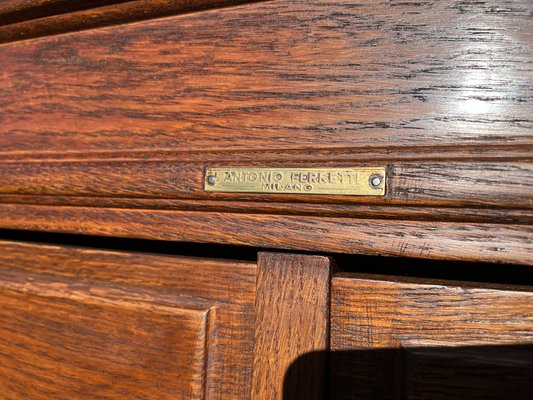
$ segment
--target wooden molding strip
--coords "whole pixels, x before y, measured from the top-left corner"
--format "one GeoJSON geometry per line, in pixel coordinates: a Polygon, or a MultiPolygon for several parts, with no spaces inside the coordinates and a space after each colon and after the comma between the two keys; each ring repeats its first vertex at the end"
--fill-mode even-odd
{"type": "Polygon", "coordinates": [[[401,256],[423,258],[524,264],[533,265],[533,227],[521,225],[500,225],[487,223],[435,222],[345,218],[204,212],[163,211],[37,206],[0,204],[0,228],[99,235],[148,239],[243,245],[259,247],[319,252],[401,256]]]}
{"type": "MultiPolygon", "coordinates": [[[[42,148],[30,151],[13,148],[7,151],[0,150],[0,164],[18,161],[27,163],[38,162],[66,162],[83,161],[87,162],[122,161],[132,161],[173,162],[177,159],[190,162],[206,161],[213,162],[232,162],[269,161],[274,160],[278,162],[306,162],[310,159],[319,159],[323,162],[400,161],[487,161],[525,161],[533,159],[533,143],[529,145],[496,145],[488,144],[480,146],[473,145],[457,146],[419,146],[397,145],[382,147],[377,146],[365,147],[323,148],[319,146],[312,148],[279,149],[275,150],[268,149],[241,149],[218,147],[191,150],[186,148],[178,149],[123,149],[93,150],[81,152],[73,148],[59,152],[42,148]]],[[[31,147],[31,143],[18,143],[25,146],[31,147]]],[[[10,147],[10,143],[6,142],[6,147],[10,147]]]]}
{"type": "Polygon", "coordinates": [[[0,4],[0,26],[4,25],[13,24],[25,21],[83,10],[120,3],[129,0],[37,0],[3,0],[0,4]]]}
{"type": "Polygon", "coordinates": [[[153,162],[140,160],[128,162],[46,162],[35,163],[7,162],[0,163],[0,195],[31,195],[64,196],[99,197],[246,201],[271,201],[300,203],[401,205],[459,207],[487,207],[517,209],[533,208],[533,163],[527,162],[399,162],[382,164],[364,163],[343,164],[317,160],[299,163],[297,167],[357,167],[387,166],[387,182],[386,195],[381,197],[319,195],[289,194],[210,193],[204,190],[204,172],[207,167],[249,166],[260,167],[293,167],[292,163],[278,162],[249,162],[245,164],[231,164],[213,163],[153,162]]]}
{"type": "Polygon", "coordinates": [[[189,211],[264,214],[287,215],[299,215],[375,219],[390,219],[428,221],[483,222],[495,224],[524,224],[529,225],[533,224],[533,209],[504,209],[476,207],[439,207],[392,205],[364,204],[312,203],[296,203],[277,201],[213,200],[169,199],[162,199],[60,196],[16,195],[0,195],[0,203],[11,204],[23,204],[57,206],[72,206],[129,209],[189,211]]]}
{"type": "Polygon", "coordinates": [[[46,0],[40,2],[42,6],[33,8],[20,6],[18,10],[0,16],[0,43],[4,43],[89,29],[131,22],[217,7],[234,5],[248,1],[246,0],[133,0],[97,0],[93,1],[87,0],[79,4],[66,0],[46,0]]]}

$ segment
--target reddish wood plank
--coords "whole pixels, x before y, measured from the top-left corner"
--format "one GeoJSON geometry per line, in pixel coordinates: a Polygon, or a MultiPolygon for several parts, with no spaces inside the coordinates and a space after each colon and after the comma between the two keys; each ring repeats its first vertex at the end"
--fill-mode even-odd
{"type": "Polygon", "coordinates": [[[365,276],[352,274],[341,274],[332,279],[331,347],[334,351],[331,388],[333,399],[345,399],[425,398],[438,399],[464,398],[475,399],[529,399],[533,368],[533,293],[530,288],[519,287],[485,286],[462,282],[435,282],[410,279],[365,276]]]}
{"type": "Polygon", "coordinates": [[[531,145],[531,116],[529,98],[532,81],[531,66],[532,2],[520,0],[504,5],[495,0],[472,4],[454,0],[405,2],[344,0],[318,1],[280,0],[119,26],[8,44],[0,47],[0,147],[5,151],[86,151],[120,150],[311,149],[434,146],[456,146],[531,145]]]}
{"type": "Polygon", "coordinates": [[[106,398],[195,399],[207,397],[217,399],[248,398],[251,384],[256,265],[249,263],[87,249],[0,241],[0,295],[2,303],[0,310],[0,384],[7,399],[106,398]]]}
{"type": "MultiPolygon", "coordinates": [[[[463,206],[487,206],[511,208],[533,208],[533,163],[525,162],[410,162],[387,163],[387,184],[386,195],[382,197],[312,195],[292,194],[245,194],[209,193],[204,190],[204,172],[206,167],[215,167],[223,164],[198,161],[194,163],[135,161],[123,161],[107,162],[103,161],[83,162],[72,161],[56,162],[38,162],[22,163],[18,161],[0,162],[0,194],[121,197],[158,198],[175,198],[225,200],[276,201],[349,204],[358,203],[463,206]]],[[[272,160],[269,164],[252,162],[243,165],[263,167],[288,165],[272,160]]],[[[321,167],[332,164],[320,161],[300,163],[298,167],[321,167]]],[[[361,166],[358,162],[341,166],[361,166]]],[[[298,213],[298,205],[294,204],[294,211],[298,213]]],[[[363,166],[383,165],[370,163],[363,166]]]]}
{"type": "Polygon", "coordinates": [[[124,23],[152,18],[165,16],[209,8],[239,4],[247,0],[121,0],[85,0],[81,1],[63,0],[38,0],[29,2],[12,1],[4,7],[0,6],[0,43],[16,41],[42,36],[55,35],[68,32],[124,23]]]}
{"type": "Polygon", "coordinates": [[[254,364],[251,400],[270,400],[301,399],[318,400],[323,398],[326,367],[325,352],[329,346],[329,301],[331,262],[327,257],[268,253],[259,253],[258,266],[255,334],[254,349],[254,364]],[[314,359],[315,363],[299,370],[291,372],[291,382],[285,380],[289,368],[298,358],[314,351],[322,351],[322,357],[314,359]]]}
{"type": "Polygon", "coordinates": [[[127,208],[134,209],[192,211],[263,214],[325,216],[332,217],[398,219],[405,220],[430,221],[480,222],[506,224],[533,224],[533,209],[509,209],[437,207],[412,206],[408,207],[402,206],[372,204],[306,203],[289,203],[277,201],[216,200],[164,199],[120,198],[82,197],[74,196],[0,195],[0,203],[25,204],[59,206],[66,204],[80,206],[111,208],[127,208]]]}
{"type": "Polygon", "coordinates": [[[0,228],[19,229],[152,239],[246,245],[259,247],[359,254],[382,254],[423,258],[533,264],[532,226],[528,225],[505,225],[482,223],[406,221],[356,218],[342,218],[253,214],[113,209],[101,209],[86,207],[65,207],[0,204],[0,228]]]}

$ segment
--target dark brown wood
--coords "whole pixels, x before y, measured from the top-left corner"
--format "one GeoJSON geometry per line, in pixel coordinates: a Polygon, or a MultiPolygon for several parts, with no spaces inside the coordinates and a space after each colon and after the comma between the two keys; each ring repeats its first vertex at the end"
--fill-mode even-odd
{"type": "Polygon", "coordinates": [[[333,399],[390,399],[394,398],[467,399],[529,399],[533,369],[533,293],[530,288],[510,287],[486,287],[457,282],[424,282],[413,280],[341,274],[332,280],[331,347],[333,351],[331,388],[333,399]]]}
{"type": "Polygon", "coordinates": [[[268,253],[259,253],[257,287],[253,375],[251,400],[278,400],[299,399],[318,400],[323,399],[325,388],[326,361],[325,352],[329,346],[329,304],[331,261],[327,257],[268,253]],[[285,377],[294,361],[312,352],[321,352],[321,357],[313,358],[313,364],[308,364],[296,370],[294,366],[290,372],[290,380],[285,377]]]}
{"type": "Polygon", "coordinates": [[[243,245],[283,249],[378,255],[382,254],[422,258],[533,264],[532,228],[528,225],[506,225],[482,223],[410,221],[360,218],[342,218],[284,215],[172,211],[158,210],[102,209],[87,207],[71,207],[0,204],[0,228],[18,229],[151,239],[243,245]]]}
{"type": "Polygon", "coordinates": [[[0,4],[0,25],[14,24],[23,21],[76,11],[106,5],[123,2],[128,0],[3,0],[0,4]]]}
{"type": "Polygon", "coordinates": [[[7,242],[0,242],[0,381],[3,399],[86,399],[103,398],[188,399],[213,398],[218,399],[249,398],[252,360],[256,265],[250,263],[165,256],[7,242]]]}
{"type": "Polygon", "coordinates": [[[335,0],[328,1],[284,0],[248,5],[7,44],[0,46],[0,147],[5,151],[46,152],[130,150],[138,151],[248,149],[254,150],[424,147],[429,146],[531,146],[531,110],[529,97],[532,80],[531,68],[532,2],[520,0],[504,5],[498,0],[472,4],[457,0],[408,2],[335,0]]]}
{"type": "MultiPolygon", "coordinates": [[[[242,194],[212,193],[204,191],[204,171],[207,166],[228,166],[224,164],[205,162],[185,163],[177,161],[169,162],[144,160],[140,161],[100,161],[84,162],[78,161],[36,162],[4,161],[0,163],[0,194],[121,197],[158,198],[175,198],[227,200],[272,201],[278,200],[315,203],[354,203],[399,204],[442,206],[488,206],[510,208],[533,208],[533,162],[451,162],[427,162],[410,163],[406,162],[367,164],[372,165],[386,165],[388,174],[386,195],[382,197],[306,195],[298,194],[242,194]]],[[[266,167],[295,165],[273,159],[268,162],[250,162],[240,165],[266,167]]],[[[339,166],[339,164],[320,160],[297,164],[306,167],[339,166]]],[[[360,162],[355,161],[345,166],[359,166],[360,162]]],[[[294,211],[298,212],[298,205],[294,204],[294,211]]],[[[234,160],[230,166],[239,166],[234,160]]]]}
{"type": "Polygon", "coordinates": [[[30,4],[15,4],[11,7],[5,7],[4,11],[13,11],[2,16],[0,7],[0,43],[4,43],[43,36],[54,35],[69,32],[130,22],[216,7],[238,4],[247,0],[129,0],[86,0],[79,2],[68,0],[43,0],[36,1],[34,7],[30,4]]]}

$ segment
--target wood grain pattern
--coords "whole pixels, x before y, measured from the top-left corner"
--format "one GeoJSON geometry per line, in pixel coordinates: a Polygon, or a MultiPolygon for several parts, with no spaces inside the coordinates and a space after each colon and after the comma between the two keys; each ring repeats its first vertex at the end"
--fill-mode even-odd
{"type": "Polygon", "coordinates": [[[0,25],[6,25],[43,17],[96,7],[103,5],[107,5],[128,0],[80,0],[76,1],[70,0],[3,0],[0,4],[0,25]]]}
{"type": "Polygon", "coordinates": [[[35,195],[28,196],[22,195],[0,195],[0,203],[60,206],[65,204],[79,206],[109,208],[121,208],[155,210],[170,210],[259,214],[328,216],[332,217],[394,219],[424,221],[486,222],[494,224],[520,224],[531,225],[533,221],[533,209],[495,209],[487,208],[437,207],[413,206],[369,204],[307,203],[295,202],[291,203],[276,201],[207,200],[173,199],[115,198],[66,196],[68,197],[35,195]]]}
{"type": "Polygon", "coordinates": [[[0,295],[2,303],[0,323],[0,383],[5,399],[107,398],[186,399],[214,398],[218,399],[247,398],[250,390],[252,358],[256,265],[248,263],[105,251],[0,241],[0,295]]]}
{"type": "Polygon", "coordinates": [[[0,228],[44,231],[193,242],[245,245],[268,248],[359,254],[404,256],[422,258],[513,263],[533,265],[533,246],[531,225],[503,225],[483,223],[445,222],[428,222],[356,218],[337,218],[304,216],[151,210],[105,209],[86,207],[67,207],[0,204],[0,228]]]}
{"type": "MultiPolygon", "coordinates": [[[[523,162],[437,162],[411,163],[405,162],[387,163],[387,186],[386,195],[382,197],[273,194],[209,193],[204,190],[204,170],[208,167],[239,165],[234,163],[226,164],[167,162],[152,162],[145,160],[133,162],[82,162],[78,161],[21,163],[21,161],[0,162],[0,194],[121,197],[210,199],[214,200],[285,201],[317,203],[356,203],[397,204],[441,206],[487,206],[511,208],[533,208],[533,163],[523,162]]],[[[299,163],[299,167],[341,166],[323,161],[299,163]]],[[[244,165],[264,166],[288,166],[271,160],[269,164],[250,162],[244,165]]],[[[362,165],[356,162],[347,166],[362,165]]],[[[293,205],[296,212],[299,206],[293,205]]],[[[380,164],[366,164],[370,166],[380,164]]]]}
{"type": "Polygon", "coordinates": [[[331,347],[333,351],[332,399],[354,399],[427,398],[438,399],[467,398],[474,399],[529,398],[530,378],[533,371],[533,293],[530,288],[477,286],[458,282],[423,282],[415,280],[347,274],[339,274],[332,281],[331,347]]]}
{"type": "Polygon", "coordinates": [[[257,150],[440,146],[531,146],[532,29],[530,1],[468,3],[460,0],[403,2],[355,0],[329,1],[282,0],[217,10],[7,44],[0,46],[0,147],[5,151],[42,152],[125,150],[191,150],[250,149],[257,150]]]}
{"type": "Polygon", "coordinates": [[[86,0],[79,2],[68,0],[42,0],[39,5],[24,7],[24,4],[13,4],[14,11],[3,16],[0,8],[0,43],[15,41],[56,34],[130,22],[216,7],[238,4],[247,0],[129,0],[86,0]]]}
{"type": "Polygon", "coordinates": [[[295,377],[291,383],[291,387],[284,387],[285,375],[288,369],[297,358],[309,352],[327,350],[329,345],[329,302],[331,261],[326,257],[268,253],[259,253],[258,261],[259,271],[257,281],[256,316],[254,350],[254,363],[251,400],[274,400],[301,399],[318,400],[323,398],[325,388],[324,381],[326,366],[325,356],[316,360],[315,364],[299,371],[292,371],[295,377]]]}

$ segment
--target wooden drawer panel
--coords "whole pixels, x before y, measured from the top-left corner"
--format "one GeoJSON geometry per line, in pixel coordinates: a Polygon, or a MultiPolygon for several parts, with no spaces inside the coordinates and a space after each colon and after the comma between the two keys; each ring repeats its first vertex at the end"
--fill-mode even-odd
{"type": "Polygon", "coordinates": [[[284,393],[290,393],[300,399],[321,400],[324,388],[325,366],[324,358],[292,376],[288,385],[285,374],[299,358],[307,353],[326,352],[328,345],[331,262],[327,257],[274,253],[259,253],[257,263],[122,252],[0,241],[0,398],[8,400],[31,399],[39,400],[66,399],[221,399],[285,400],[284,393]]]}
{"type": "Polygon", "coordinates": [[[130,399],[134,398],[155,399],[248,398],[251,382],[256,264],[116,252],[0,242],[0,383],[3,399],[97,398],[130,399]]]}
{"type": "Polygon", "coordinates": [[[0,296],[2,306],[2,323],[0,328],[2,361],[0,367],[0,385],[5,396],[38,399],[63,398],[67,393],[80,399],[109,398],[138,398],[169,399],[178,397],[184,399],[203,399],[205,368],[207,357],[206,345],[208,332],[209,310],[191,310],[184,308],[102,299],[88,293],[76,294],[54,290],[28,288],[27,284],[26,290],[22,293],[3,287],[0,296]]]}
{"type": "Polygon", "coordinates": [[[485,287],[449,282],[426,282],[382,277],[374,278],[343,273],[332,280],[331,346],[333,351],[333,369],[332,394],[334,399],[387,399],[399,397],[409,399],[429,398],[434,399],[500,399],[504,398],[525,399],[530,397],[531,377],[533,373],[533,294],[530,289],[515,287],[485,287]]]}

